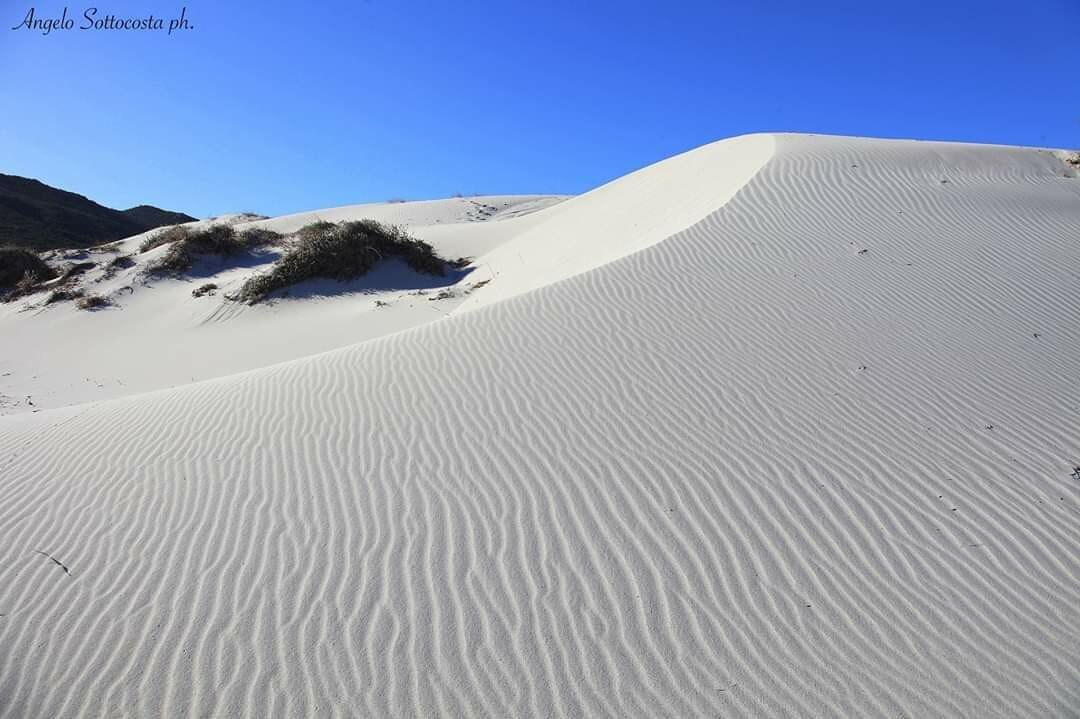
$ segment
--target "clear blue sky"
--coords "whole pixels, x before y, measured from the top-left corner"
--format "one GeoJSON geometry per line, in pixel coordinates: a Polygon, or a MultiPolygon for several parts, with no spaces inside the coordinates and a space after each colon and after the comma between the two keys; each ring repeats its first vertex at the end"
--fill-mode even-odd
{"type": "Polygon", "coordinates": [[[796,131],[1070,147],[1080,146],[1080,0],[947,0],[940,2],[841,1],[683,2],[430,2],[338,0],[319,2],[185,0],[194,29],[177,33],[78,29],[87,6],[124,17],[175,16],[184,2],[90,0],[66,5],[77,29],[49,34],[13,29],[33,4],[39,18],[59,15],[64,3],[0,0],[0,81],[0,172],[31,176],[118,208],[146,202],[200,216],[243,210],[272,214],[398,197],[418,199],[461,193],[578,193],[641,166],[715,139],[755,131],[796,131]]]}

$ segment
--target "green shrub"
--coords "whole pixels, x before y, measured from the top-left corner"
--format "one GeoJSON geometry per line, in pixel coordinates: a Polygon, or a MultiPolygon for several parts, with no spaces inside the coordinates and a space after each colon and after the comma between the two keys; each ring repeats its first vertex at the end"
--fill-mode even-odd
{"type": "Polygon", "coordinates": [[[382,259],[393,256],[402,259],[415,271],[438,276],[444,276],[448,262],[435,253],[431,245],[408,235],[403,229],[369,220],[338,223],[316,222],[303,227],[296,233],[294,244],[273,266],[268,272],[251,277],[242,286],[236,298],[249,303],[256,303],[272,292],[311,279],[322,278],[343,281],[362,276],[382,259]]]}
{"type": "Polygon", "coordinates": [[[0,250],[0,292],[12,289],[18,285],[24,289],[57,276],[56,271],[52,268],[33,251],[25,248],[10,246],[2,246],[0,250]]]}

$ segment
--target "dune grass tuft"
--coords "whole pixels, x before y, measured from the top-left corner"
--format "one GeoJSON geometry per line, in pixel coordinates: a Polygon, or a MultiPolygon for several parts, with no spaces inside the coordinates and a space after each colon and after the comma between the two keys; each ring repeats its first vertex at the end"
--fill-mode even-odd
{"type": "Polygon", "coordinates": [[[81,310],[90,310],[102,308],[112,304],[108,298],[100,295],[86,295],[78,298],[75,302],[76,307],[81,310]]]}
{"type": "Polygon", "coordinates": [[[188,236],[189,231],[187,227],[182,225],[177,225],[162,229],[152,234],[139,245],[138,253],[142,254],[162,245],[182,240],[188,236]]]}
{"type": "Polygon", "coordinates": [[[53,304],[65,301],[76,300],[82,297],[84,293],[81,289],[75,288],[61,288],[50,293],[46,299],[44,304],[53,304]]]}
{"type": "Polygon", "coordinates": [[[57,277],[57,272],[51,267],[33,250],[14,246],[1,246],[0,251],[0,296],[7,300],[11,300],[29,293],[37,284],[57,277]]]}
{"type": "MultiPolygon", "coordinates": [[[[182,273],[190,269],[197,257],[205,255],[215,255],[223,257],[230,257],[250,249],[281,243],[283,237],[280,233],[260,228],[251,228],[238,233],[233,226],[217,224],[196,231],[181,227],[172,228],[168,233],[170,246],[162,256],[148,266],[148,271],[155,274],[172,273],[182,273]]],[[[155,242],[149,250],[166,243],[157,241],[158,238],[152,238],[139,247],[142,252],[149,242],[155,242]]]]}
{"type": "Polygon", "coordinates": [[[444,275],[449,263],[438,255],[429,244],[408,235],[402,228],[383,224],[373,220],[361,220],[340,223],[318,222],[304,226],[296,234],[293,244],[268,272],[248,278],[235,298],[253,305],[272,292],[312,279],[320,278],[344,281],[354,279],[365,274],[380,260],[390,257],[399,257],[417,272],[439,276],[444,275]]]}
{"type": "Polygon", "coordinates": [[[252,249],[260,247],[275,246],[280,245],[284,239],[284,235],[278,232],[264,228],[257,227],[243,230],[239,233],[238,238],[241,244],[248,249],[252,249]]]}

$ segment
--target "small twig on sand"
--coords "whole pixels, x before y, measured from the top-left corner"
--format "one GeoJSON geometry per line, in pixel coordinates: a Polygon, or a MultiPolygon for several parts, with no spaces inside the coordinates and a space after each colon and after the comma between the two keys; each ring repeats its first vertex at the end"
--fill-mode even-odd
{"type": "Polygon", "coordinates": [[[50,554],[40,550],[36,550],[37,553],[47,557],[54,562],[57,566],[61,567],[66,574],[70,576],[71,574],[67,566],[57,559],[50,554]]]}

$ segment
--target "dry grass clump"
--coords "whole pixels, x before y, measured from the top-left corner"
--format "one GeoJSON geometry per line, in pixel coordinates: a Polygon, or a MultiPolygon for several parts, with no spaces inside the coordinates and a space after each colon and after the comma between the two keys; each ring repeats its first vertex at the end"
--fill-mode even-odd
{"type": "Polygon", "coordinates": [[[10,288],[22,280],[27,273],[34,275],[38,282],[54,278],[57,273],[32,250],[14,246],[1,246],[0,251],[0,288],[10,288]]]}
{"type": "Polygon", "coordinates": [[[196,298],[202,297],[208,295],[213,295],[218,288],[218,285],[214,283],[206,283],[192,291],[192,296],[196,298]]]}
{"type": "MultiPolygon", "coordinates": [[[[182,232],[170,233],[172,237],[170,247],[162,256],[147,268],[152,273],[181,273],[190,269],[197,257],[205,255],[215,255],[223,257],[229,257],[253,248],[281,243],[283,237],[280,233],[260,228],[251,228],[237,233],[233,226],[217,224],[196,231],[181,227],[171,228],[182,232]]],[[[153,246],[158,246],[165,243],[158,243],[153,246]]]]}
{"type": "Polygon", "coordinates": [[[51,267],[34,251],[24,248],[12,246],[1,246],[0,251],[0,295],[6,302],[15,299],[31,292],[40,283],[57,277],[57,272],[51,267]]]}
{"type": "Polygon", "coordinates": [[[164,228],[164,229],[151,235],[140,244],[138,249],[138,253],[144,253],[162,245],[182,240],[188,236],[189,232],[188,227],[181,225],[164,228]]]}
{"type": "Polygon", "coordinates": [[[104,296],[96,295],[86,295],[76,299],[75,306],[81,310],[90,310],[105,307],[111,304],[110,300],[104,296]]]}
{"type": "Polygon", "coordinates": [[[284,235],[278,232],[264,228],[249,228],[240,232],[238,238],[245,248],[251,249],[260,247],[275,246],[280,245],[284,239],[284,235]]]}
{"type": "Polygon", "coordinates": [[[96,281],[113,278],[119,271],[132,267],[137,263],[128,255],[118,255],[105,264],[105,270],[101,277],[96,281]]]}
{"type": "Polygon", "coordinates": [[[7,300],[13,300],[32,293],[38,285],[37,277],[34,273],[27,271],[8,293],[7,300]]]}
{"type": "Polygon", "coordinates": [[[72,300],[76,300],[82,297],[84,293],[81,289],[61,288],[50,293],[45,301],[45,305],[72,300]]]}
{"type": "Polygon", "coordinates": [[[230,256],[239,252],[242,248],[236,237],[235,229],[227,225],[212,225],[204,229],[193,231],[182,228],[173,228],[184,231],[174,233],[168,249],[162,256],[147,268],[153,273],[182,272],[190,269],[197,255],[214,254],[222,256],[230,256]]]}
{"type": "Polygon", "coordinates": [[[94,268],[98,265],[90,260],[85,262],[73,263],[63,268],[60,281],[65,283],[74,278],[83,274],[89,270],[94,268]]]}
{"type": "Polygon", "coordinates": [[[410,236],[401,228],[382,224],[372,219],[339,223],[317,222],[303,227],[297,232],[292,246],[273,266],[270,271],[248,278],[235,298],[253,305],[272,292],[311,279],[321,278],[345,281],[362,276],[381,260],[392,256],[402,259],[415,271],[436,276],[443,276],[449,263],[438,255],[429,244],[410,236]]]}

